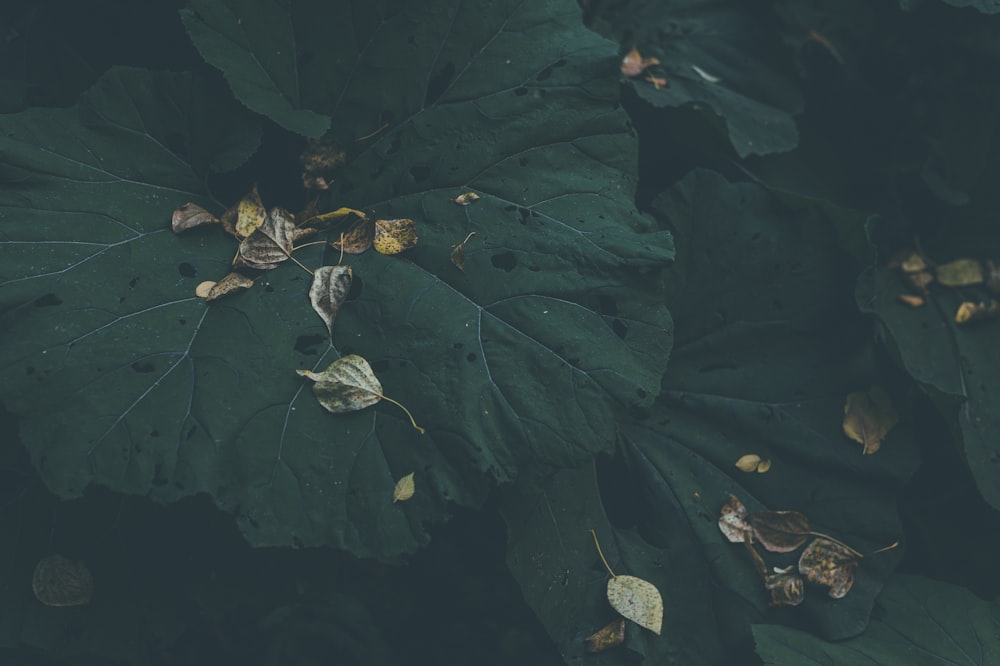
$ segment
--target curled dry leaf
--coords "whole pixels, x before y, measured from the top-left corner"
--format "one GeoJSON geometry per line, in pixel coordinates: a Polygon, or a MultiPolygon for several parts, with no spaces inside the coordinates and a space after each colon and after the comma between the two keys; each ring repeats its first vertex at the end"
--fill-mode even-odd
{"type": "Polygon", "coordinates": [[[646,580],[634,576],[624,575],[617,575],[608,580],[607,587],[607,597],[612,607],[622,616],[659,635],[662,628],[663,604],[662,598],[657,588],[646,580]]]}
{"type": "Polygon", "coordinates": [[[804,600],[804,583],[802,577],[795,571],[793,566],[785,570],[775,568],[775,573],[765,576],[765,586],[771,593],[771,606],[797,606],[804,600]]]}
{"type": "Polygon", "coordinates": [[[400,501],[405,501],[411,499],[415,492],[414,472],[404,476],[397,481],[394,487],[393,494],[393,503],[400,501]]]}
{"type": "Polygon", "coordinates": [[[746,522],[748,511],[741,501],[735,495],[731,495],[722,507],[718,523],[720,530],[731,543],[744,543],[745,535],[752,536],[752,527],[746,522]]]}
{"type": "Polygon", "coordinates": [[[334,266],[323,266],[314,271],[313,278],[309,292],[309,297],[313,308],[326,324],[329,333],[332,337],[332,328],[338,312],[345,299],[351,287],[353,274],[350,266],[338,265],[334,266]]]}
{"type": "Polygon", "coordinates": [[[619,619],[608,624],[589,636],[585,640],[585,648],[587,652],[594,653],[602,652],[622,644],[624,642],[625,626],[625,619],[619,619]]]}
{"type": "Polygon", "coordinates": [[[219,281],[212,286],[205,298],[209,302],[213,301],[234,292],[249,289],[254,283],[252,279],[236,272],[230,272],[219,281]]]}
{"type": "Polygon", "coordinates": [[[798,565],[799,572],[810,582],[829,587],[829,596],[836,599],[843,598],[853,585],[855,572],[858,565],[858,556],[844,545],[824,538],[817,538],[811,542],[801,554],[798,565]]]}
{"type": "Polygon", "coordinates": [[[208,224],[219,224],[220,220],[203,208],[193,203],[188,202],[173,211],[171,226],[173,233],[180,233],[189,229],[208,224]]]}
{"type": "Polygon", "coordinates": [[[628,77],[634,77],[640,75],[649,67],[653,65],[659,64],[659,60],[655,58],[644,58],[635,46],[624,56],[621,62],[620,67],[622,74],[628,77]]]}
{"type": "Polygon", "coordinates": [[[974,259],[959,259],[937,266],[935,271],[938,282],[943,285],[952,287],[973,285],[982,283],[984,279],[982,265],[974,259]]]}
{"type": "Polygon", "coordinates": [[[885,390],[876,385],[866,391],[850,393],[847,397],[844,408],[843,431],[850,438],[863,445],[863,454],[871,454],[878,451],[883,440],[898,421],[898,417],[885,390]]]}
{"type": "Polygon", "coordinates": [[[792,511],[764,511],[750,514],[747,521],[752,528],[756,538],[768,551],[781,553],[790,552],[796,549],[806,541],[810,533],[810,526],[807,517],[800,512],[792,511]]]}
{"type": "Polygon", "coordinates": [[[235,228],[236,235],[241,238],[245,238],[249,236],[264,224],[267,214],[258,192],[256,183],[249,194],[244,196],[237,205],[235,228]]]}
{"type": "Polygon", "coordinates": [[[365,251],[371,247],[373,242],[375,229],[373,221],[362,220],[340,236],[338,241],[331,242],[331,246],[348,254],[359,254],[365,251]]]}
{"type": "Polygon", "coordinates": [[[464,272],[465,262],[465,247],[475,233],[474,231],[469,233],[463,241],[456,245],[452,246],[452,251],[450,255],[451,262],[460,270],[464,272]]]}
{"type": "Polygon", "coordinates": [[[263,270],[273,269],[292,255],[292,240],[297,232],[292,215],[282,208],[273,208],[263,224],[241,242],[234,265],[263,270]]]}
{"type": "Polygon", "coordinates": [[[213,281],[203,281],[197,285],[195,292],[197,297],[207,299],[212,289],[216,286],[217,282],[213,281]]]}
{"type": "Polygon", "coordinates": [[[92,599],[94,587],[93,578],[88,568],[83,562],[71,560],[59,555],[53,555],[40,560],[36,565],[32,579],[32,588],[35,596],[43,605],[60,607],[85,605],[92,599]]]}
{"type": "Polygon", "coordinates": [[[375,225],[373,245],[379,253],[387,255],[394,255],[417,245],[418,239],[414,222],[410,219],[393,219],[391,220],[376,220],[375,225]]]}
{"type": "Polygon", "coordinates": [[[466,192],[456,197],[453,201],[457,204],[463,206],[467,206],[480,199],[480,196],[474,192],[466,192]]]}
{"type": "Polygon", "coordinates": [[[960,304],[955,316],[955,322],[958,324],[969,324],[991,319],[1000,315],[1000,303],[993,298],[988,301],[970,302],[964,302],[960,304]]]}

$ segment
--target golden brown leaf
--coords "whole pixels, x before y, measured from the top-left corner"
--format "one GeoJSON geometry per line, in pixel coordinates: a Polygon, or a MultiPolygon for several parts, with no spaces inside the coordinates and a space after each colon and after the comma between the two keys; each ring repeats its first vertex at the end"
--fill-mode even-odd
{"type": "Polygon", "coordinates": [[[240,243],[234,266],[243,266],[255,269],[266,270],[273,269],[291,256],[293,246],[292,240],[297,232],[292,215],[282,208],[275,208],[270,211],[262,225],[240,243]]]}
{"type": "Polygon", "coordinates": [[[476,234],[474,231],[469,233],[463,241],[456,245],[452,246],[452,250],[450,256],[451,262],[460,270],[464,272],[465,262],[465,248],[472,236],[476,234]]]}
{"type": "Polygon", "coordinates": [[[250,192],[241,199],[237,206],[237,216],[235,224],[236,235],[241,238],[246,238],[264,224],[267,214],[260,198],[256,183],[250,192]]]}
{"type": "Polygon", "coordinates": [[[594,653],[602,652],[622,644],[624,642],[625,626],[625,619],[619,619],[608,624],[589,636],[585,640],[585,648],[587,652],[594,653]]]}
{"type": "Polygon", "coordinates": [[[395,484],[393,492],[393,503],[400,501],[405,501],[411,499],[415,493],[414,472],[400,478],[395,484]]]}
{"type": "Polygon", "coordinates": [[[984,278],[981,263],[973,259],[959,259],[937,266],[935,271],[938,282],[946,286],[966,286],[982,283],[984,278]]]}
{"type": "MultiPolygon", "coordinates": [[[[767,575],[765,579],[765,586],[771,593],[771,606],[797,606],[804,600],[804,585],[803,580],[799,574],[793,571],[776,569],[776,573],[767,575]]],[[[787,569],[794,569],[793,566],[787,569]]]]}
{"type": "Polygon", "coordinates": [[[393,219],[391,220],[376,220],[373,244],[376,251],[386,255],[395,255],[416,245],[418,241],[415,225],[411,219],[393,219]]]}
{"type": "Polygon", "coordinates": [[[756,471],[762,474],[770,470],[773,462],[769,459],[764,459],[758,463],[756,471]]]}
{"type": "Polygon", "coordinates": [[[252,279],[236,272],[231,272],[214,284],[205,297],[206,301],[213,301],[234,292],[244,290],[252,287],[254,283],[252,279]]]}
{"type": "Polygon", "coordinates": [[[339,240],[331,242],[331,246],[348,254],[359,254],[365,251],[372,246],[374,237],[375,227],[373,222],[366,220],[362,220],[346,232],[342,234],[339,240]]]}
{"type": "Polygon", "coordinates": [[[313,308],[325,322],[329,333],[332,337],[332,328],[338,312],[351,287],[353,274],[350,266],[337,265],[333,266],[324,266],[315,270],[309,293],[309,297],[313,308]]]}
{"type": "Polygon", "coordinates": [[[210,281],[204,281],[198,284],[195,291],[196,296],[200,298],[207,298],[211,292],[212,289],[216,286],[217,282],[209,280],[210,281]]]}
{"type": "Polygon", "coordinates": [[[798,565],[799,572],[810,582],[830,587],[829,596],[836,599],[843,598],[853,585],[855,572],[858,565],[857,555],[845,546],[827,539],[817,538],[801,553],[798,565]]]}
{"type": "Polygon", "coordinates": [[[878,451],[883,440],[898,421],[898,417],[892,406],[890,398],[882,387],[874,386],[866,391],[850,393],[847,397],[844,408],[843,431],[847,436],[863,445],[863,454],[871,454],[878,451]]]}
{"type": "Polygon", "coordinates": [[[747,472],[754,472],[761,460],[760,456],[756,454],[747,454],[742,456],[736,461],[735,465],[740,471],[747,472]]]}
{"type": "Polygon", "coordinates": [[[477,193],[473,192],[467,192],[458,196],[454,199],[454,203],[463,206],[467,206],[480,199],[480,197],[477,193]]]}
{"type": "Polygon", "coordinates": [[[731,495],[721,509],[718,523],[720,530],[731,543],[743,543],[746,535],[752,535],[752,529],[746,521],[748,514],[746,507],[736,496],[731,495]]]}
{"type": "Polygon", "coordinates": [[[900,263],[900,268],[907,273],[914,273],[923,271],[927,269],[927,265],[923,257],[919,253],[911,251],[900,263]]]}
{"type": "Polygon", "coordinates": [[[909,294],[901,294],[896,298],[901,302],[913,308],[922,307],[925,303],[925,299],[920,296],[909,294]]]}
{"type": "Polygon", "coordinates": [[[180,233],[189,229],[208,224],[219,224],[220,220],[200,206],[190,202],[183,205],[173,211],[171,227],[174,233],[180,233]]]}
{"type": "Polygon", "coordinates": [[[629,53],[625,55],[620,65],[620,69],[623,75],[630,77],[634,77],[643,73],[645,69],[653,65],[659,64],[659,60],[655,58],[643,58],[641,54],[636,47],[633,47],[629,53]]]}
{"type": "Polygon", "coordinates": [[[793,551],[803,544],[809,536],[810,526],[807,517],[801,513],[794,511],[765,511],[749,514],[747,521],[752,528],[756,538],[768,551],[782,553],[793,551]]]}
{"type": "Polygon", "coordinates": [[[663,77],[658,77],[648,74],[643,78],[647,82],[653,84],[655,89],[658,90],[662,87],[667,87],[668,83],[667,79],[663,77]]]}
{"type": "Polygon", "coordinates": [[[1000,314],[1000,303],[993,298],[988,301],[970,302],[964,302],[960,304],[955,316],[955,320],[957,324],[967,324],[974,323],[994,318],[1000,314]]]}
{"type": "Polygon", "coordinates": [[[43,605],[60,607],[85,605],[90,602],[93,595],[94,584],[92,576],[87,566],[82,561],[74,561],[59,555],[53,555],[40,560],[36,565],[32,578],[32,588],[35,596],[43,605]]]}

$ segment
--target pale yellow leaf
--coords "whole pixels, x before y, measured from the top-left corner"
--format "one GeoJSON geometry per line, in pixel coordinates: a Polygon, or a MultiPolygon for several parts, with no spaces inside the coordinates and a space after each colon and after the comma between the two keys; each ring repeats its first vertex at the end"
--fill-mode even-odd
{"type": "Polygon", "coordinates": [[[400,501],[406,501],[413,497],[415,491],[414,472],[402,477],[396,483],[393,492],[393,503],[400,501]]]}
{"type": "Polygon", "coordinates": [[[640,578],[627,575],[617,575],[607,581],[607,597],[612,607],[622,616],[659,635],[662,627],[663,603],[660,593],[654,585],[640,578]]]}

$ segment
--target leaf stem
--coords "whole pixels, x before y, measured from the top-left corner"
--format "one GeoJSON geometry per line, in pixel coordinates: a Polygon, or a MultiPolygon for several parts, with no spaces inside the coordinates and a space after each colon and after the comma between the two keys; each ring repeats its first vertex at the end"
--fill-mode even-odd
{"type": "Polygon", "coordinates": [[[609,573],[613,578],[617,578],[617,576],[610,567],[603,553],[598,540],[595,530],[591,529],[590,532],[594,541],[597,551],[601,559],[609,573]]]}
{"type": "Polygon", "coordinates": [[[416,423],[411,413],[407,408],[397,401],[384,395],[379,393],[374,393],[381,398],[397,406],[402,409],[409,419],[413,428],[422,434],[423,434],[427,431],[418,425],[416,423]]]}

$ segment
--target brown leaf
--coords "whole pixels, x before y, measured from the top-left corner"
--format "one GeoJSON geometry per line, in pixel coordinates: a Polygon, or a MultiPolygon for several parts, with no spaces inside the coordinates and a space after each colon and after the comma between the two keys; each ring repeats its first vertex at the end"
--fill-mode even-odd
{"type": "Polygon", "coordinates": [[[237,206],[237,215],[235,226],[236,235],[241,238],[246,238],[264,224],[267,214],[260,198],[256,183],[250,192],[241,199],[237,206]]]}
{"type": "Polygon", "coordinates": [[[771,606],[797,606],[804,600],[804,581],[797,572],[786,570],[776,570],[776,573],[765,576],[765,586],[771,593],[771,606]]]}
{"type": "Polygon", "coordinates": [[[782,553],[793,551],[804,543],[809,535],[810,527],[808,519],[801,513],[794,511],[763,511],[748,515],[748,521],[757,539],[768,551],[782,553]]]}
{"type": "Polygon", "coordinates": [[[326,190],[329,186],[334,171],[346,162],[346,152],[340,148],[339,143],[331,137],[317,139],[310,139],[298,158],[302,168],[302,181],[305,188],[310,189],[326,190]]]}
{"type": "Polygon", "coordinates": [[[325,322],[329,333],[332,337],[332,328],[338,312],[351,287],[353,274],[350,266],[336,265],[334,266],[323,266],[314,271],[313,278],[309,293],[310,300],[313,308],[325,322]]]}
{"type": "Polygon", "coordinates": [[[228,208],[219,218],[220,222],[227,233],[238,238],[239,238],[236,231],[236,222],[238,217],[239,201],[228,208]]]}
{"type": "Polygon", "coordinates": [[[958,259],[935,267],[935,271],[938,282],[946,286],[966,286],[983,283],[984,278],[982,265],[974,259],[958,259]]]}
{"type": "Polygon", "coordinates": [[[331,246],[348,254],[359,254],[365,251],[372,246],[375,230],[375,226],[373,222],[368,220],[362,220],[345,233],[343,233],[338,241],[331,242],[331,246]]]}
{"type": "Polygon", "coordinates": [[[645,81],[652,84],[656,90],[658,90],[663,87],[667,87],[668,83],[667,79],[663,77],[658,77],[648,74],[644,78],[645,81]]]}
{"type": "Polygon", "coordinates": [[[993,298],[988,301],[970,302],[964,302],[960,304],[955,316],[955,320],[957,324],[969,324],[991,319],[1000,315],[1000,303],[993,298]]]}
{"type": "Polygon", "coordinates": [[[878,451],[883,440],[898,421],[898,417],[892,406],[890,398],[882,387],[874,386],[866,391],[850,393],[847,397],[844,408],[843,431],[847,436],[863,445],[863,454],[871,454],[878,451]]]}
{"type": "Polygon", "coordinates": [[[587,652],[596,653],[610,649],[624,643],[625,625],[625,619],[620,619],[610,623],[589,636],[585,640],[585,648],[587,652]]]}
{"type": "Polygon", "coordinates": [[[414,222],[409,219],[393,219],[391,220],[376,220],[373,244],[375,250],[382,254],[389,255],[397,254],[416,245],[418,240],[414,222]]]}
{"type": "Polygon", "coordinates": [[[237,272],[230,272],[211,287],[205,297],[206,301],[210,302],[234,292],[244,290],[253,286],[253,280],[237,272]]]}
{"type": "Polygon", "coordinates": [[[452,247],[450,258],[452,263],[460,270],[464,272],[465,262],[465,248],[472,236],[477,233],[473,231],[468,234],[462,242],[452,247]]]}
{"type": "Polygon", "coordinates": [[[282,208],[273,208],[261,226],[241,242],[234,266],[244,266],[255,269],[266,270],[273,269],[290,257],[292,250],[292,240],[297,232],[292,215],[282,208]]]}
{"type": "Polygon", "coordinates": [[[858,565],[858,557],[843,544],[817,537],[801,554],[798,565],[799,572],[810,582],[830,587],[829,596],[836,599],[843,598],[853,585],[855,572],[858,565]]]}
{"type": "Polygon", "coordinates": [[[924,297],[910,294],[901,294],[896,298],[901,302],[913,308],[922,307],[925,303],[924,297]]]}
{"type": "Polygon", "coordinates": [[[92,576],[87,566],[82,561],[74,561],[59,555],[53,555],[40,560],[36,565],[32,578],[32,589],[36,598],[44,605],[59,607],[84,605],[90,602],[93,595],[94,584],[92,576]]]}
{"type": "Polygon", "coordinates": [[[193,203],[188,202],[173,211],[171,227],[174,233],[180,233],[189,229],[208,224],[219,224],[220,220],[203,208],[193,203]]]}
{"type": "Polygon", "coordinates": [[[746,508],[736,496],[731,495],[721,509],[718,523],[720,530],[731,543],[743,543],[746,535],[752,535],[752,529],[746,521],[748,513],[746,508]]]}
{"type": "Polygon", "coordinates": [[[623,75],[630,77],[634,77],[643,73],[645,69],[655,64],[659,64],[659,60],[655,58],[643,58],[637,48],[633,47],[629,53],[625,55],[620,65],[620,69],[623,75]]]}
{"type": "Polygon", "coordinates": [[[914,273],[924,271],[928,268],[923,256],[912,250],[900,261],[899,267],[906,273],[914,273]]]}
{"type": "Polygon", "coordinates": [[[466,192],[456,197],[453,201],[457,204],[463,206],[467,206],[480,199],[480,197],[477,193],[473,192],[466,192]]]}

